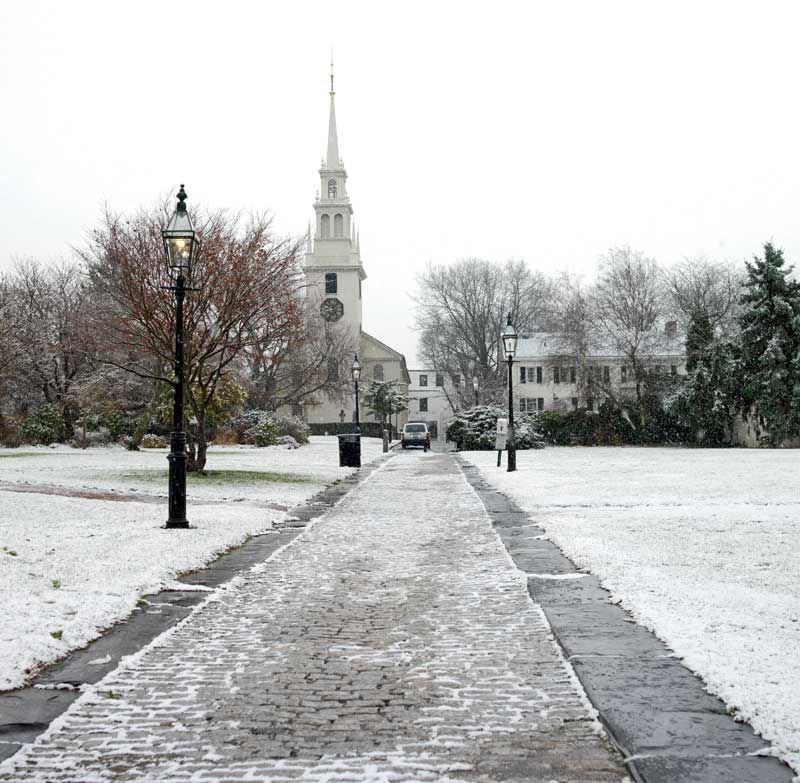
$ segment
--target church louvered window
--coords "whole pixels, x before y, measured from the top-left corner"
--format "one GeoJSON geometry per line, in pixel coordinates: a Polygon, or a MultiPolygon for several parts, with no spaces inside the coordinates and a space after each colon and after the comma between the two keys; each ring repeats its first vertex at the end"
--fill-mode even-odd
{"type": "Polygon", "coordinates": [[[339,238],[343,237],[343,214],[336,214],[334,217],[334,236],[339,238]]]}
{"type": "Polygon", "coordinates": [[[326,238],[330,237],[330,216],[326,214],[321,215],[320,234],[321,238],[326,238]]]}
{"type": "Polygon", "coordinates": [[[337,187],[335,179],[332,178],[328,180],[328,199],[335,199],[337,196],[337,187]]]}
{"type": "Polygon", "coordinates": [[[338,286],[337,283],[337,273],[325,273],[325,294],[336,294],[338,286]]]}

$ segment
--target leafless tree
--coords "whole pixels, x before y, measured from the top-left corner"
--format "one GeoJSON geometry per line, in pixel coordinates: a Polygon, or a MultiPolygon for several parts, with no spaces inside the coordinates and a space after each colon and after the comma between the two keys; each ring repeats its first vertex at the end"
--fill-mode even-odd
{"type": "Polygon", "coordinates": [[[247,351],[251,383],[250,401],[257,407],[273,408],[302,402],[312,405],[320,401],[323,396],[340,393],[343,381],[349,382],[353,356],[358,350],[358,338],[344,325],[327,322],[320,314],[313,300],[304,299],[302,305],[302,318],[292,335],[265,335],[247,351]]]}
{"type": "MultiPolygon", "coordinates": [[[[193,216],[204,245],[193,269],[190,283],[193,290],[187,298],[185,321],[186,394],[189,411],[197,421],[195,448],[190,450],[189,469],[203,470],[206,460],[208,415],[223,384],[240,372],[248,349],[288,341],[300,322],[298,256],[301,242],[275,237],[268,216],[256,215],[246,218],[220,210],[193,216]]],[[[98,351],[99,360],[143,378],[152,378],[173,386],[174,306],[170,273],[162,248],[161,231],[173,210],[170,203],[155,209],[144,210],[129,218],[107,212],[100,227],[90,235],[87,247],[80,251],[95,293],[95,331],[103,338],[98,351]]]]}
{"type": "Polygon", "coordinates": [[[716,333],[727,334],[732,330],[741,289],[741,273],[732,265],[725,262],[712,261],[702,256],[691,258],[685,258],[680,262],[664,270],[665,284],[675,310],[683,325],[684,331],[688,329],[691,320],[700,316],[706,318],[716,333]]]}
{"type": "Polygon", "coordinates": [[[78,264],[68,262],[46,265],[28,259],[18,261],[9,282],[7,309],[10,313],[13,335],[5,338],[11,343],[6,361],[12,365],[8,369],[18,377],[22,397],[19,401],[21,409],[40,401],[54,404],[59,408],[64,419],[65,431],[70,434],[77,415],[77,404],[73,394],[73,385],[88,368],[93,348],[93,339],[88,323],[89,304],[85,282],[78,264]]]}
{"type": "Polygon", "coordinates": [[[658,325],[669,313],[660,269],[655,260],[626,246],[611,249],[600,261],[599,274],[591,296],[591,316],[592,338],[599,342],[590,349],[594,353],[602,352],[604,346],[623,355],[635,385],[636,400],[640,423],[644,426],[646,416],[643,400],[643,385],[647,379],[649,363],[665,342],[665,335],[658,325]]]}
{"type": "Polygon", "coordinates": [[[553,286],[542,274],[532,272],[523,261],[509,261],[504,264],[496,264],[480,259],[461,259],[452,265],[431,265],[417,278],[416,313],[419,335],[419,351],[421,360],[434,370],[450,379],[459,378],[465,382],[453,386],[454,392],[445,387],[445,393],[454,409],[472,405],[473,396],[471,378],[478,377],[482,399],[500,398],[504,377],[498,368],[499,351],[499,337],[506,323],[507,314],[511,314],[512,321],[519,334],[552,327],[555,312],[553,286]]]}

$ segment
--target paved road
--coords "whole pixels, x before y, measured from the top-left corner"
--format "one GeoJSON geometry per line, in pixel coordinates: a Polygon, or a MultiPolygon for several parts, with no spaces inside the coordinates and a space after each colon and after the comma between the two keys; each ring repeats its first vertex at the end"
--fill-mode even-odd
{"type": "Polygon", "coordinates": [[[555,644],[541,610],[529,599],[524,575],[517,571],[491,526],[483,506],[448,454],[398,453],[288,547],[218,591],[192,615],[85,694],[31,746],[0,766],[0,781],[262,781],[534,781],[566,783],[604,783],[626,779],[620,760],[608,747],[575,680],[555,644]]]}

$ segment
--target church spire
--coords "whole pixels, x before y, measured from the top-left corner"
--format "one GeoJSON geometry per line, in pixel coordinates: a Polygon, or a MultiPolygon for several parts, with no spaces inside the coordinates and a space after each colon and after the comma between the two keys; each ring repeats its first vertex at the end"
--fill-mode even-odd
{"type": "Polygon", "coordinates": [[[330,107],[328,137],[327,156],[326,165],[328,169],[338,169],[340,161],[339,156],[337,131],[335,111],[335,98],[334,83],[333,60],[331,63],[331,74],[330,107]]]}

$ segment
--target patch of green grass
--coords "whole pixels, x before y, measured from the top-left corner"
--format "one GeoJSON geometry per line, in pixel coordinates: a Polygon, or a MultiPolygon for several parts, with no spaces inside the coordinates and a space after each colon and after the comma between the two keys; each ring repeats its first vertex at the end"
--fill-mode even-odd
{"type": "Polygon", "coordinates": [[[61,588],[61,581],[58,579],[53,579],[52,581],[51,579],[51,584],[52,588],[57,589],[61,588]]]}
{"type": "MultiPolygon", "coordinates": [[[[188,484],[209,485],[216,486],[226,484],[238,484],[242,485],[268,483],[307,483],[314,480],[308,477],[295,474],[266,471],[231,470],[208,470],[202,473],[187,473],[188,484]]],[[[126,480],[150,482],[166,482],[168,478],[168,471],[143,469],[118,474],[119,478],[126,480]]]]}
{"type": "Polygon", "coordinates": [[[57,630],[55,631],[51,631],[50,633],[51,637],[57,640],[62,640],[63,630],[57,630]]]}

